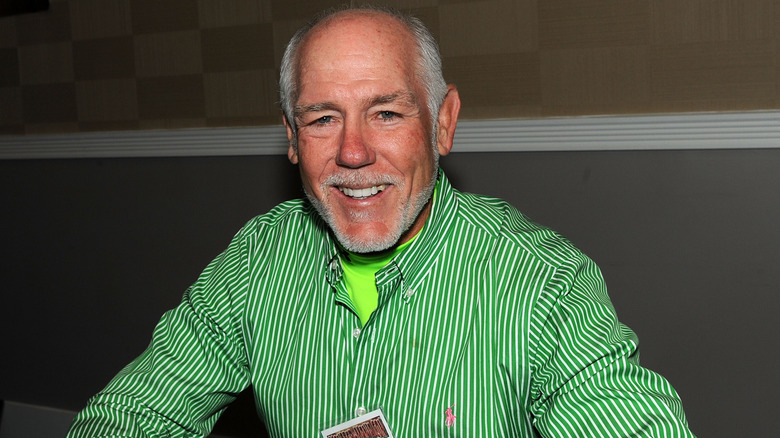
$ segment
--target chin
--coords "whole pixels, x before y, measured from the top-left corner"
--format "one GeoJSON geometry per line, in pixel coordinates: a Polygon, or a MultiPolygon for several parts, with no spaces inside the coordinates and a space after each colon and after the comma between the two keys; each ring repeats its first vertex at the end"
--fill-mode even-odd
{"type": "Polygon", "coordinates": [[[337,228],[331,227],[337,239],[342,246],[349,251],[355,253],[371,253],[384,251],[389,249],[396,245],[400,239],[402,232],[389,232],[382,236],[376,236],[366,237],[351,235],[347,233],[341,232],[337,228]]]}

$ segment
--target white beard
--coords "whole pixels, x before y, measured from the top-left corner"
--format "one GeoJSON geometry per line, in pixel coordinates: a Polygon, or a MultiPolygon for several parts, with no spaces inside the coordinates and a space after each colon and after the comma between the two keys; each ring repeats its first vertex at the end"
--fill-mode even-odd
{"type": "MultiPolygon", "coordinates": [[[[347,234],[345,230],[338,226],[330,207],[313,196],[305,190],[306,196],[320,215],[330,227],[339,243],[347,250],[354,253],[368,253],[384,251],[391,248],[397,244],[405,232],[410,229],[430,200],[434,191],[438,174],[438,155],[436,152],[431,179],[425,187],[405,204],[397,206],[395,220],[391,223],[392,228],[386,233],[362,239],[347,234]]],[[[321,184],[321,192],[325,193],[335,185],[368,186],[386,183],[395,185],[402,192],[406,182],[385,176],[367,175],[360,174],[359,171],[351,171],[347,174],[331,176],[321,184]]],[[[361,222],[369,219],[369,213],[357,211],[349,213],[355,222],[361,222]]]]}

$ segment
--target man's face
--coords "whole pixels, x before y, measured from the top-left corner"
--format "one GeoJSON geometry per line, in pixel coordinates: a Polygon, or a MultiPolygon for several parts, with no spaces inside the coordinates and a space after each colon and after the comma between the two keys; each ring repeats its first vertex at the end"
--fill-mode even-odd
{"type": "MultiPolygon", "coordinates": [[[[291,147],[288,156],[293,163],[298,163],[307,195],[334,232],[339,242],[352,252],[371,252],[385,250],[414,236],[422,227],[429,214],[429,199],[435,180],[438,155],[431,142],[431,124],[424,91],[413,74],[416,47],[404,27],[385,17],[362,17],[339,18],[311,32],[301,49],[298,83],[299,95],[296,105],[297,149],[291,147]]],[[[288,125],[288,137],[293,135],[288,125]]]]}

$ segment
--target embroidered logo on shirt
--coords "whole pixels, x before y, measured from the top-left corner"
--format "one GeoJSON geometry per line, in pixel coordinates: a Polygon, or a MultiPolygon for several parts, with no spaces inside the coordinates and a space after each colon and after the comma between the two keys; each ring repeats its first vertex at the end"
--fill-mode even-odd
{"type": "Polygon", "coordinates": [[[452,408],[454,404],[445,410],[445,424],[448,428],[453,426],[456,419],[456,417],[453,413],[452,408]]]}

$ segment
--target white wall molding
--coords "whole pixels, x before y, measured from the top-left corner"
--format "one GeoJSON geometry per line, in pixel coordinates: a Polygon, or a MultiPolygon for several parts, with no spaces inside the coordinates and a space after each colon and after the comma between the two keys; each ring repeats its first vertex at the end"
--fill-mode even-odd
{"type": "MultiPolygon", "coordinates": [[[[460,121],[455,138],[455,152],[570,151],[607,150],[741,149],[766,148],[780,148],[780,111],[757,111],[725,113],[696,113],[649,115],[460,121]]],[[[286,137],[282,125],[260,127],[183,129],[179,130],[102,132],[50,135],[0,136],[0,159],[82,158],[273,155],[286,153],[286,137]]]]}

